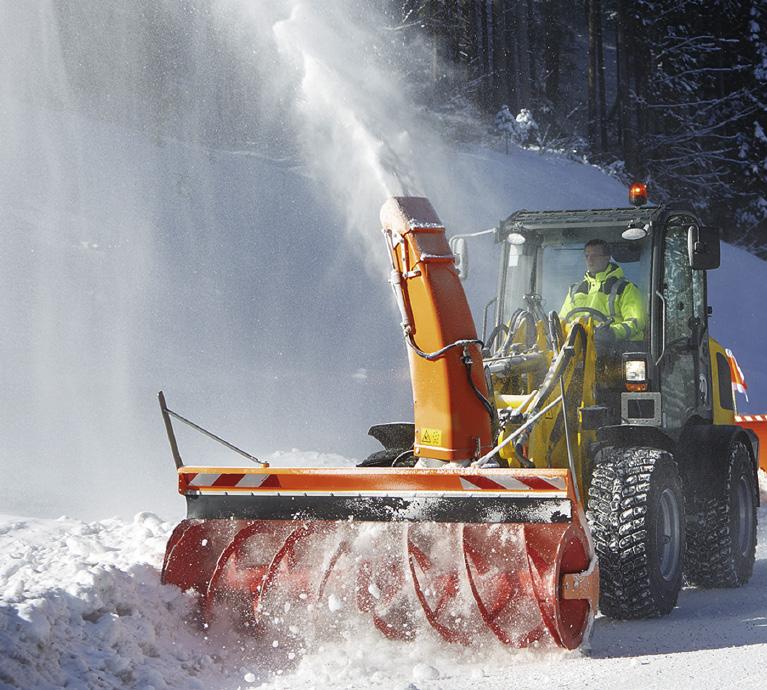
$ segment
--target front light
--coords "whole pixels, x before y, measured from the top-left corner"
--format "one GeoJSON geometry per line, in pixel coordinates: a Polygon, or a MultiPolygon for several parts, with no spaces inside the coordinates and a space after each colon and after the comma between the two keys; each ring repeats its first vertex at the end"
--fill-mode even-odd
{"type": "Polygon", "coordinates": [[[625,381],[628,383],[642,383],[647,381],[647,364],[645,360],[626,360],[624,363],[624,371],[625,381]]]}

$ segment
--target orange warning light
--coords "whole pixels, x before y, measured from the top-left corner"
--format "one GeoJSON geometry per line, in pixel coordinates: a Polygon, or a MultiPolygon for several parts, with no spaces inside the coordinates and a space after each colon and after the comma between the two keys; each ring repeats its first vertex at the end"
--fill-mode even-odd
{"type": "Polygon", "coordinates": [[[647,187],[644,183],[636,182],[631,185],[629,192],[629,200],[632,205],[637,206],[641,206],[646,204],[648,200],[647,197],[647,187]]]}

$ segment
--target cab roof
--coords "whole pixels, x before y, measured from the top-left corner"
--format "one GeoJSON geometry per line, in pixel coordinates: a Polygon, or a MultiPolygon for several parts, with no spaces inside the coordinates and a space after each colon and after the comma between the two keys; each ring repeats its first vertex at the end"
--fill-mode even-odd
{"type": "Polygon", "coordinates": [[[565,234],[569,230],[574,231],[590,229],[602,233],[621,232],[631,225],[637,224],[643,226],[648,225],[651,234],[654,223],[670,212],[681,212],[694,216],[693,212],[684,205],[664,205],[602,209],[545,211],[536,211],[520,210],[501,221],[497,229],[497,241],[502,241],[511,233],[537,232],[547,234],[565,234]]]}

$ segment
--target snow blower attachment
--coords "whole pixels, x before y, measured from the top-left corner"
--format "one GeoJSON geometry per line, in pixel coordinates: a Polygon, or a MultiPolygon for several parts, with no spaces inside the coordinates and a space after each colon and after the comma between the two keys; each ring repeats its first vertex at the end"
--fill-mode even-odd
{"type": "Polygon", "coordinates": [[[343,626],[332,614],[345,615],[353,608],[369,618],[386,638],[412,640],[427,621],[446,641],[471,644],[490,631],[503,643],[519,648],[537,641],[573,648],[580,644],[596,604],[596,578],[591,551],[567,472],[460,469],[235,469],[185,467],[179,471],[180,491],[187,497],[188,517],[175,529],[167,548],[162,581],[200,592],[205,623],[233,625],[265,636],[266,641],[300,645],[308,626],[319,629],[343,626]]]}
{"type": "MultiPolygon", "coordinates": [[[[160,402],[178,472],[179,492],[186,497],[188,513],[169,540],[161,579],[199,594],[205,624],[244,630],[267,644],[300,650],[311,628],[325,636],[347,628],[353,615],[368,619],[387,639],[412,640],[430,628],[447,642],[474,645],[492,637],[513,648],[537,644],[577,648],[590,628],[597,605],[599,573],[572,469],[492,467],[495,409],[489,400],[479,342],[441,222],[427,200],[418,198],[389,199],[381,214],[392,263],[391,282],[401,311],[412,380],[415,420],[411,454],[416,466],[327,468],[193,467],[183,465],[170,418],[191,423],[168,408],[161,393],[160,402]]],[[[556,389],[540,406],[562,401],[556,389]]]]}

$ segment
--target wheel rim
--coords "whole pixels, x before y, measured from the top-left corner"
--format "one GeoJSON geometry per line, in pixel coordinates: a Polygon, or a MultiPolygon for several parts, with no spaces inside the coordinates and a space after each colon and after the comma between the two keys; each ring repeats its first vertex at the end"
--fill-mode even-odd
{"type": "Polygon", "coordinates": [[[740,476],[737,486],[737,498],[738,502],[737,509],[738,518],[737,529],[737,542],[739,551],[741,556],[746,556],[750,548],[753,536],[753,510],[752,493],[746,476],[740,476]]]}
{"type": "Polygon", "coordinates": [[[664,580],[671,581],[676,577],[680,560],[681,540],[681,523],[679,505],[677,497],[673,491],[667,488],[662,492],[659,505],[660,513],[657,523],[656,531],[658,549],[660,574],[664,580]]]}

